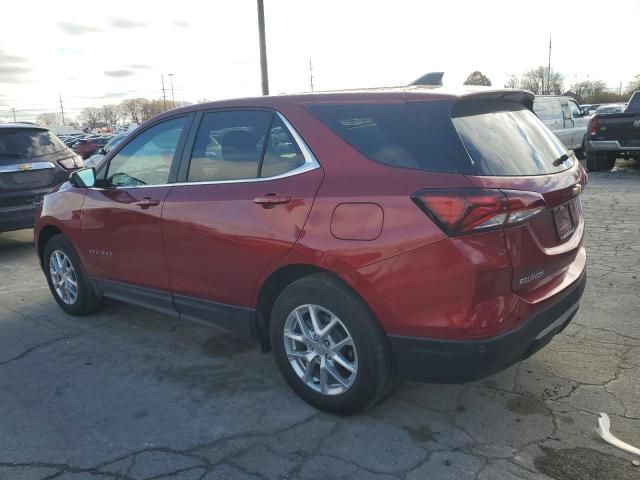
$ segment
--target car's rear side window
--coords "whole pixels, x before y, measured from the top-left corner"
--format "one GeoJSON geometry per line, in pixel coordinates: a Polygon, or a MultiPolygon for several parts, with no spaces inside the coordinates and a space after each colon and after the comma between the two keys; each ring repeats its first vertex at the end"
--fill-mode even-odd
{"type": "Polygon", "coordinates": [[[539,118],[522,104],[514,102],[479,101],[462,103],[452,112],[452,121],[479,174],[490,176],[526,176],[556,173],[572,167],[575,160],[572,158],[562,162],[560,158],[567,152],[566,148],[550,130],[546,128],[539,118]]]}
{"type": "Polygon", "coordinates": [[[59,152],[65,150],[66,146],[54,135],[48,131],[33,129],[0,130],[0,157],[22,158],[29,159],[59,152]]]}
{"type": "Polygon", "coordinates": [[[306,107],[335,132],[361,152],[370,158],[381,163],[398,167],[426,170],[436,172],[456,172],[455,168],[424,126],[404,101],[403,103],[349,103],[327,104],[311,104],[306,107]]]}
{"type": "Polygon", "coordinates": [[[628,113],[636,113],[640,112],[640,91],[638,91],[633,94],[627,106],[625,111],[628,113]]]}
{"type": "Polygon", "coordinates": [[[257,178],[260,162],[264,149],[264,144],[274,113],[267,111],[250,111],[223,111],[207,113],[203,116],[196,138],[191,157],[187,181],[192,182],[203,182],[250,179],[257,178]]]}

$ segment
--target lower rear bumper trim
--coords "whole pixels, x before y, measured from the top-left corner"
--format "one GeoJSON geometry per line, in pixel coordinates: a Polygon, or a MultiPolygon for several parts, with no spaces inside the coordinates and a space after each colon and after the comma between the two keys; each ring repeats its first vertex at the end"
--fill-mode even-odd
{"type": "Polygon", "coordinates": [[[558,299],[541,311],[535,314],[521,326],[498,336],[487,339],[466,341],[420,338],[388,335],[388,339],[396,364],[399,376],[414,380],[441,383],[457,383],[476,380],[500,371],[528,357],[546,345],[553,337],[567,326],[578,311],[579,303],[586,284],[586,270],[576,282],[559,295],[558,299]]]}

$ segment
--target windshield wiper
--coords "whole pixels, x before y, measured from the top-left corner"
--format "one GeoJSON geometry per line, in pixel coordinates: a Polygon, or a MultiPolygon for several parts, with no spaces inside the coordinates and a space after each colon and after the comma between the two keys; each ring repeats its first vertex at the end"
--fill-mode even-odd
{"type": "Polygon", "coordinates": [[[574,151],[570,150],[568,152],[562,155],[552,163],[555,167],[559,166],[570,158],[574,155],[574,151]]]}

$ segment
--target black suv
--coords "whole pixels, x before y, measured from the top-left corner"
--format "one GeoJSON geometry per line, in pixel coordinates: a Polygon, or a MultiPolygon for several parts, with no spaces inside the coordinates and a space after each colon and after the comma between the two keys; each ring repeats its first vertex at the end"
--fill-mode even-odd
{"type": "Polygon", "coordinates": [[[36,209],[43,195],[68,179],[69,172],[83,166],[82,159],[64,145],[61,140],[45,128],[30,124],[10,123],[0,125],[0,232],[9,231],[33,227],[36,209]]]}

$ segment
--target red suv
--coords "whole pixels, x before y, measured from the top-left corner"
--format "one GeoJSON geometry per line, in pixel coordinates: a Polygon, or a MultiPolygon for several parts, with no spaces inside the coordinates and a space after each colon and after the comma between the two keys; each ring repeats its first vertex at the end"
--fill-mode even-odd
{"type": "Polygon", "coordinates": [[[395,376],[442,382],[469,381],[497,372],[532,354],[564,328],[575,314],[586,282],[583,215],[579,196],[587,181],[586,173],[574,157],[532,113],[533,94],[514,90],[449,92],[421,87],[244,99],[197,105],[166,112],[141,126],[107,156],[98,169],[78,170],[63,186],[45,197],[35,231],[35,240],[44,272],[56,302],[68,313],[82,316],[97,309],[103,297],[123,300],[183,318],[207,322],[260,343],[265,351],[272,349],[279,369],[293,390],[315,407],[339,413],[355,412],[382,399],[389,392],[395,376]]]}

